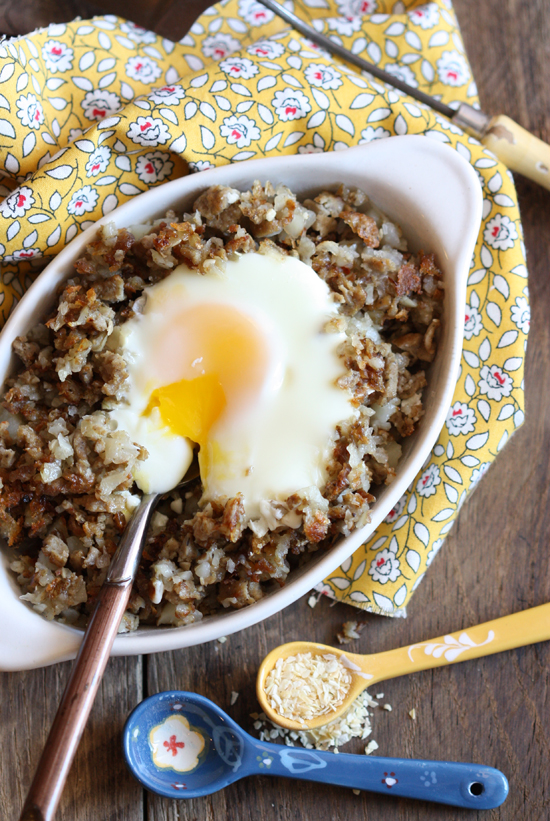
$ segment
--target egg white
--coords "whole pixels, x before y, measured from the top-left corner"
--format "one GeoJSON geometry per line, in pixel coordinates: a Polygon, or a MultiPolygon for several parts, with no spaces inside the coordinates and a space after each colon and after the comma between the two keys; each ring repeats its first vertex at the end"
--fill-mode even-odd
{"type": "MultiPolygon", "coordinates": [[[[327,480],[326,465],[333,447],[336,424],[357,414],[349,393],[335,384],[346,370],[337,350],[346,336],[341,332],[323,332],[327,321],[338,313],[328,287],[311,268],[296,258],[252,253],[226,263],[224,273],[214,270],[203,276],[181,264],[167,278],[147,289],[144,310],[120,327],[118,342],[129,372],[128,400],[110,412],[114,420],[137,442],[146,448],[150,455],[135,471],[135,481],[144,492],[165,492],[173,488],[185,474],[193,457],[193,444],[184,437],[173,434],[164,424],[157,409],[144,416],[152,391],[175,381],[187,351],[173,349],[165,356],[154,358],[160,342],[176,327],[183,305],[186,310],[212,305],[245,314],[261,332],[268,352],[263,382],[254,395],[229,405],[210,430],[209,439],[201,455],[203,500],[224,500],[242,492],[248,518],[260,516],[260,504],[266,500],[284,501],[290,494],[311,486],[322,487],[327,480]]],[[[199,376],[201,372],[200,356],[191,363],[199,376]]]]}

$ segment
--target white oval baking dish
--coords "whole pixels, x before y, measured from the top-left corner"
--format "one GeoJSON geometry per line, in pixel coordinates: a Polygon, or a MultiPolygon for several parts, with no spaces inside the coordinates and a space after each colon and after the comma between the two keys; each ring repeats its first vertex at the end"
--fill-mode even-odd
{"type": "MultiPolygon", "coordinates": [[[[418,136],[400,136],[341,151],[322,154],[283,156],[232,164],[175,180],[149,191],[124,204],[77,237],[48,265],[20,302],[0,336],[0,385],[16,364],[10,347],[14,338],[29,331],[53,302],[56,285],[71,274],[73,264],[97,230],[97,225],[113,220],[118,228],[163,216],[167,208],[186,208],[201,191],[213,184],[226,184],[245,189],[256,179],[286,184],[300,196],[335,186],[341,182],[363,188],[380,208],[400,224],[414,251],[422,248],[435,253],[445,276],[446,292],[442,332],[437,355],[430,368],[429,383],[424,393],[425,413],[418,431],[407,440],[394,482],[380,491],[367,526],[340,541],[329,551],[315,555],[307,565],[291,574],[286,585],[245,609],[223,612],[182,628],[140,628],[136,633],[117,636],[112,654],[129,655],[171,650],[210,641],[243,629],[262,620],[296,600],[333,571],[369,537],[405,491],[428,456],[446,417],[458,375],[462,346],[466,280],[481,220],[482,195],[478,179],[472,167],[455,151],[441,143],[418,136]]],[[[4,551],[0,557],[0,670],[22,670],[51,664],[75,657],[82,635],[79,630],[46,620],[18,598],[19,592],[13,573],[8,570],[8,555],[4,551]]]]}

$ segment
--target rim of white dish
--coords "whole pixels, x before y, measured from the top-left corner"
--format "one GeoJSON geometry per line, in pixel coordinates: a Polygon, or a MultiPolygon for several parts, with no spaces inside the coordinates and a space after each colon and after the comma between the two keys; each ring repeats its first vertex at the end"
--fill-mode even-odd
{"type": "MultiPolygon", "coordinates": [[[[41,273],[18,304],[0,335],[0,374],[3,380],[14,360],[10,345],[15,336],[26,332],[44,313],[57,284],[72,272],[72,264],[103,223],[114,221],[118,229],[162,216],[169,207],[181,208],[181,204],[211,185],[219,183],[245,189],[255,178],[285,183],[301,197],[307,188],[312,192],[333,187],[341,181],[362,187],[380,209],[399,222],[414,249],[426,237],[426,250],[435,251],[449,287],[445,298],[443,331],[440,348],[431,369],[444,371],[436,384],[429,383],[424,395],[427,422],[409,440],[394,481],[380,492],[371,510],[371,520],[364,528],[338,540],[334,546],[291,573],[286,585],[244,609],[221,612],[184,627],[141,627],[134,633],[117,636],[112,655],[131,655],[177,649],[206,642],[242,630],[278,612],[314,587],[345,561],[371,535],[405,491],[429,455],[443,425],[456,384],[462,347],[466,279],[481,220],[482,194],[475,171],[456,151],[437,141],[420,136],[400,136],[377,141],[342,151],[323,154],[283,156],[235,163],[187,176],[154,188],[123,204],[72,240],[41,273]]],[[[0,638],[0,670],[30,669],[75,657],[83,631],[47,620],[18,599],[18,588],[4,551],[0,564],[0,619],[5,626],[0,638]]]]}

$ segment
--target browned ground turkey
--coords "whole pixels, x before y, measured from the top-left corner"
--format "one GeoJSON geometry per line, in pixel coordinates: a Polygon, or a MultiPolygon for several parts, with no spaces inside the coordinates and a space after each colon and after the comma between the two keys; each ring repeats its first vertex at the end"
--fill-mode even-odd
{"type": "Polygon", "coordinates": [[[272,503],[271,530],[247,522],[241,497],[200,505],[200,481],[184,495],[170,493],[154,517],[128,611],[121,629],[133,630],[141,623],[182,625],[222,608],[239,608],[257,601],[274,584],[283,585],[290,570],[367,520],[372,486],[391,482],[400,452],[399,441],[413,432],[423,412],[424,366],[434,358],[443,294],[441,275],[432,254],[411,255],[399,230],[358,190],[344,186],[300,203],[289,189],[256,182],[248,192],[217,186],[205,191],[181,219],[170,211],[163,222],[138,230],[104,228],[75,265],[75,275],[64,284],[56,307],[39,326],[13,344],[22,366],[4,389],[4,421],[0,425],[0,533],[14,551],[13,567],[26,600],[47,617],[80,624],[91,609],[131,510],[140,499],[131,475],[135,462],[148,454],[110,421],[108,410],[123,398],[127,376],[124,359],[115,349],[113,329],[140,309],[139,299],[144,288],[166,277],[180,262],[202,274],[243,253],[290,254],[309,264],[328,285],[339,305],[339,317],[329,322],[326,331],[346,331],[346,340],[340,352],[347,369],[340,386],[351,390],[360,417],[338,426],[326,487],[294,493],[284,504],[272,503]],[[300,527],[294,529],[280,522],[288,510],[299,514],[300,527]]]}

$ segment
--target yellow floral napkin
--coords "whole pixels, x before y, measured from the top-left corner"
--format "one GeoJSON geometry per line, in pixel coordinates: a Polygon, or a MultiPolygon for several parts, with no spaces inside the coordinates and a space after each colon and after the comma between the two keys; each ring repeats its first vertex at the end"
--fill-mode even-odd
{"type": "MultiPolygon", "coordinates": [[[[335,59],[279,20],[256,0],[226,0],[206,10],[178,44],[110,15],[51,27],[0,45],[0,253],[4,256],[0,301],[2,322],[45,262],[59,252],[77,233],[127,199],[170,179],[217,165],[271,155],[331,151],[397,134],[422,134],[456,149],[477,171],[484,195],[483,224],[472,262],[465,315],[465,342],[461,373],[446,425],[425,467],[376,533],[320,588],[329,595],[369,611],[399,616],[436,554],[465,499],[523,418],[523,367],[529,320],[526,268],[517,200],[511,175],[487,149],[427,107],[335,59]]],[[[319,30],[398,77],[455,107],[463,100],[477,106],[477,94],[451,3],[445,0],[424,4],[386,0],[298,0],[285,4],[319,30]]]]}

